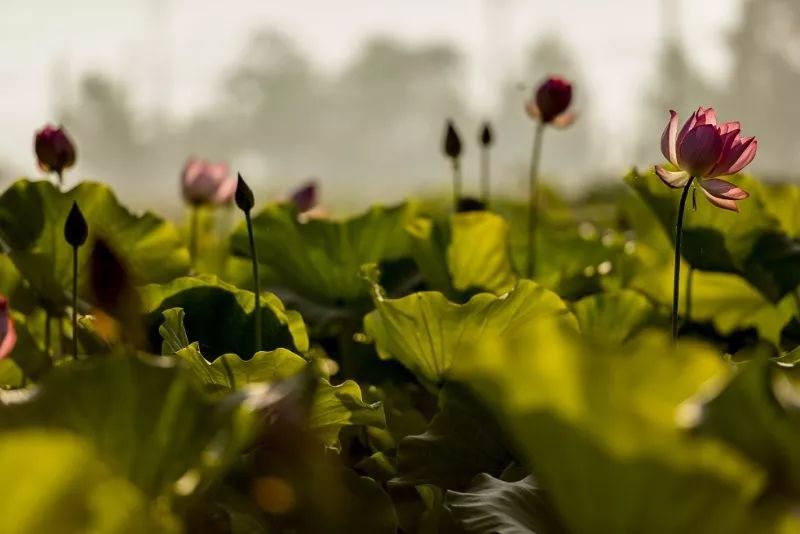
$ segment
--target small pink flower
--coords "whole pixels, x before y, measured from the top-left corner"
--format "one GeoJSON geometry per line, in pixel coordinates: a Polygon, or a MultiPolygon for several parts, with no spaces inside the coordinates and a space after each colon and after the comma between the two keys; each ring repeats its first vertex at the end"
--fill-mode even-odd
{"type": "Polygon", "coordinates": [[[536,91],[533,99],[526,104],[526,111],[531,118],[540,120],[546,124],[552,124],[558,127],[567,127],[575,121],[576,115],[567,111],[571,103],[573,90],[570,82],[562,77],[552,76],[543,82],[536,91]]]}
{"type": "Polygon", "coordinates": [[[670,111],[671,117],[662,137],[662,154],[680,170],[672,172],[661,166],[656,166],[655,172],[665,184],[673,188],[683,188],[693,176],[712,205],[725,209],[738,212],[737,201],[748,198],[749,194],[737,186],[718,177],[736,174],[752,162],[757,153],[757,140],[753,137],[744,138],[740,135],[741,127],[740,122],[717,123],[716,113],[714,109],[700,107],[678,132],[678,114],[674,111],[670,111]]]}
{"type": "Polygon", "coordinates": [[[34,145],[39,167],[46,172],[55,172],[61,174],[64,170],[73,166],[76,160],[76,152],[73,144],[63,127],[56,127],[51,125],[47,125],[40,130],[36,132],[34,145]]]}
{"type": "Polygon", "coordinates": [[[0,296],[0,359],[6,358],[14,348],[16,343],[17,337],[13,321],[11,317],[7,298],[0,296]]]}
{"type": "Polygon", "coordinates": [[[212,204],[227,204],[231,202],[236,191],[237,179],[229,174],[229,169],[226,163],[213,163],[192,157],[187,160],[182,172],[182,191],[185,201],[193,205],[212,204]]]}

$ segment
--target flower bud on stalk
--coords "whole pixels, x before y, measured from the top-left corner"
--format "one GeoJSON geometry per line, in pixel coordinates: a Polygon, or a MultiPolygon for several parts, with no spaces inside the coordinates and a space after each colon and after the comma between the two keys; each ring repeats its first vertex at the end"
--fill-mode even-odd
{"type": "Polygon", "coordinates": [[[255,245],[251,211],[255,203],[253,192],[244,180],[239,172],[237,186],[235,193],[235,200],[237,207],[244,212],[245,216],[251,254],[255,302],[254,319],[255,325],[254,329],[255,345],[255,351],[262,351],[260,292],[260,284],[257,251],[255,245]]]}
{"type": "Polygon", "coordinates": [[[67,217],[64,229],[64,235],[66,242],[73,248],[73,274],[72,297],[72,325],[73,347],[73,357],[77,360],[78,346],[78,340],[77,336],[78,328],[77,322],[78,264],[78,248],[82,246],[86,241],[88,237],[88,225],[77,203],[73,202],[71,209],[67,217]]]}
{"type": "Polygon", "coordinates": [[[58,175],[59,181],[59,185],[63,185],[63,171],[74,166],[76,159],[76,151],[74,145],[63,127],[55,127],[51,125],[47,125],[36,133],[34,145],[39,167],[46,172],[54,172],[58,175]]]}
{"type": "Polygon", "coordinates": [[[462,143],[459,135],[452,120],[448,120],[446,124],[446,128],[443,146],[443,150],[446,156],[451,159],[451,163],[453,168],[453,208],[457,213],[462,190],[460,163],[460,156],[462,152],[462,143]]]}

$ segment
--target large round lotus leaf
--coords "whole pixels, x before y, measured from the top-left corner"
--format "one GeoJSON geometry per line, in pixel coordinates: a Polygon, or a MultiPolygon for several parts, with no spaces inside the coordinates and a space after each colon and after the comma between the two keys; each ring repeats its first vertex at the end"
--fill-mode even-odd
{"type": "Polygon", "coordinates": [[[698,412],[697,397],[717,390],[729,378],[728,368],[719,356],[703,345],[681,343],[675,349],[665,335],[641,335],[622,350],[579,339],[548,320],[521,329],[484,336],[480,346],[464,352],[453,367],[452,376],[465,382],[482,397],[512,436],[515,448],[525,458],[542,490],[549,496],[560,524],[570,533],[585,534],[600,532],[674,534],[689,532],[739,533],[754,532],[752,522],[758,514],[758,499],[764,487],[764,472],[718,440],[692,436],[682,425],[692,423],[698,412]]]}
{"type": "Polygon", "coordinates": [[[512,291],[501,296],[485,293],[478,294],[464,304],[455,304],[438,292],[418,292],[399,299],[387,299],[373,280],[373,290],[375,309],[364,318],[364,331],[374,341],[379,356],[385,359],[394,358],[417,375],[420,380],[429,385],[436,384],[445,379],[450,368],[457,359],[480,339],[484,332],[512,332],[526,324],[546,316],[560,316],[567,322],[574,322],[564,302],[555,294],[528,280],[520,280],[512,291]]]}
{"type": "Polygon", "coordinates": [[[189,268],[189,256],[177,230],[173,225],[148,212],[142,215],[134,214],[121,205],[108,187],[99,183],[85,182],[68,191],[60,192],[51,182],[19,180],[0,196],[0,239],[9,247],[9,255],[21,275],[47,304],[58,306],[69,305],[72,288],[72,250],[64,238],[64,224],[73,202],[77,202],[88,223],[89,239],[79,250],[79,267],[82,271],[78,292],[82,299],[90,300],[86,290],[87,271],[85,267],[95,238],[102,236],[122,258],[138,283],[164,282],[187,273],[189,268]]]}
{"type": "Polygon", "coordinates": [[[141,288],[142,307],[146,317],[147,332],[151,350],[155,352],[161,352],[162,339],[159,330],[164,321],[163,312],[173,308],[182,308],[185,314],[183,319],[189,341],[199,343],[204,355],[212,359],[226,353],[242,354],[246,359],[259,350],[269,350],[282,347],[301,352],[307,351],[309,347],[308,335],[302,318],[298,312],[286,309],[278,297],[270,293],[261,293],[262,347],[255,347],[254,324],[255,296],[253,292],[239,289],[212,276],[178,278],[166,284],[151,284],[141,288]]]}
{"type": "MultiPolygon", "coordinates": [[[[411,203],[389,208],[374,207],[364,214],[344,220],[318,220],[300,221],[295,207],[287,204],[273,204],[253,217],[255,244],[259,262],[268,266],[278,283],[307,298],[326,303],[348,302],[367,297],[368,291],[359,277],[360,267],[365,263],[393,261],[410,256],[410,237],[404,227],[415,218],[416,206],[411,203]]],[[[232,238],[232,247],[236,254],[250,256],[247,230],[241,225],[232,238]]]]}

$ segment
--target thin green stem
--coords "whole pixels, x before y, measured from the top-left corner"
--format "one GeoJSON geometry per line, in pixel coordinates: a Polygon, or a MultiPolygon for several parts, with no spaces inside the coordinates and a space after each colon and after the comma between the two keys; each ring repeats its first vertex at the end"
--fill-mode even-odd
{"type": "Polygon", "coordinates": [[[199,206],[193,205],[191,209],[190,236],[189,235],[190,257],[193,265],[196,265],[198,253],[199,225],[199,206]]]}
{"type": "Polygon", "coordinates": [[[60,191],[63,186],[63,170],[59,170],[57,171],[58,185],[58,190],[60,191]]]}
{"type": "Polygon", "coordinates": [[[529,176],[529,196],[528,219],[527,267],[527,277],[531,279],[534,277],[536,270],[536,255],[538,227],[539,193],[538,179],[542,145],[545,123],[539,122],[535,130],[529,176]]]}
{"type": "Polygon", "coordinates": [[[77,308],[78,280],[78,247],[73,247],[73,273],[72,296],[72,325],[73,357],[76,360],[78,356],[78,312],[77,308]]]}
{"type": "Polygon", "coordinates": [[[452,162],[453,168],[453,211],[458,213],[459,205],[462,193],[462,181],[460,163],[458,158],[453,158],[452,162]]]}
{"type": "Polygon", "coordinates": [[[683,189],[679,205],[677,222],[676,226],[675,247],[674,270],[673,298],[672,317],[672,337],[674,343],[677,340],[678,334],[678,321],[680,278],[680,268],[682,240],[683,220],[688,194],[694,179],[692,176],[683,189]]]}
{"type": "Polygon", "coordinates": [[[253,226],[250,211],[245,211],[246,223],[247,227],[252,260],[252,267],[254,283],[255,305],[255,351],[262,350],[261,321],[260,292],[260,284],[258,264],[258,259],[255,244],[253,226]]]}
{"type": "Polygon", "coordinates": [[[490,149],[484,146],[481,150],[481,173],[482,195],[482,200],[486,208],[488,209],[490,201],[490,149]]]}

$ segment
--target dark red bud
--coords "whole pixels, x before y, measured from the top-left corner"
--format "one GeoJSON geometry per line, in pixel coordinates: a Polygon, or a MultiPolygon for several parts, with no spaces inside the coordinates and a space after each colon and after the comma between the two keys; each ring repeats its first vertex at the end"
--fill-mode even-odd
{"type": "Polygon", "coordinates": [[[539,88],[536,93],[536,102],[543,122],[548,123],[552,121],[567,110],[570,105],[572,98],[572,86],[570,82],[563,78],[554,76],[546,80],[539,88]]]}
{"type": "Polygon", "coordinates": [[[304,213],[314,208],[317,204],[317,185],[315,181],[309,181],[291,195],[291,201],[297,209],[298,213],[304,213]]]}
{"type": "Polygon", "coordinates": [[[35,139],[35,150],[39,165],[44,171],[60,173],[73,166],[76,160],[76,154],[75,147],[64,129],[48,125],[36,132],[35,139]]]}

